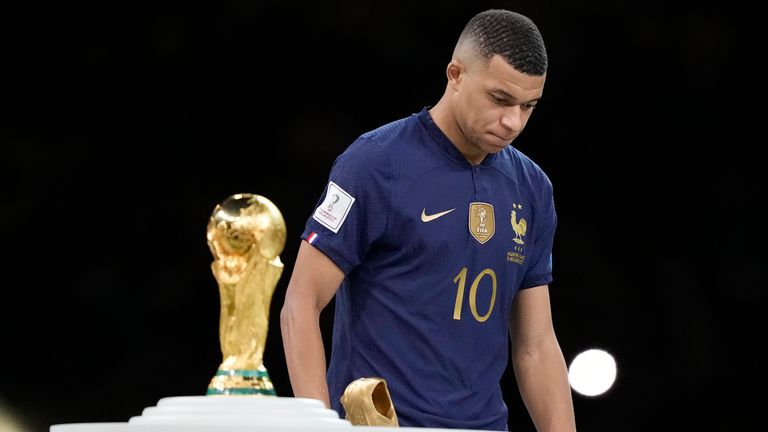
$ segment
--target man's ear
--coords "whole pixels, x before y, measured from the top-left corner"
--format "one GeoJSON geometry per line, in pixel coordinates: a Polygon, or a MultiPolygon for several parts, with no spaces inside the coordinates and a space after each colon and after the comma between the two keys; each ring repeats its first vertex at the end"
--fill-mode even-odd
{"type": "Polygon", "coordinates": [[[456,88],[461,81],[465,70],[465,65],[459,61],[454,58],[448,65],[446,69],[446,73],[449,85],[452,89],[456,90],[456,88]]]}

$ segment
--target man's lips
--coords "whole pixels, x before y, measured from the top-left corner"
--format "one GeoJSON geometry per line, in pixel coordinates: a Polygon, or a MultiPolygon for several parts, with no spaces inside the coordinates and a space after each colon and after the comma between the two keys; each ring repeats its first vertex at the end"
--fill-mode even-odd
{"type": "Polygon", "coordinates": [[[510,142],[513,140],[514,136],[507,137],[501,136],[495,133],[491,132],[489,133],[494,136],[496,138],[502,141],[510,142]]]}

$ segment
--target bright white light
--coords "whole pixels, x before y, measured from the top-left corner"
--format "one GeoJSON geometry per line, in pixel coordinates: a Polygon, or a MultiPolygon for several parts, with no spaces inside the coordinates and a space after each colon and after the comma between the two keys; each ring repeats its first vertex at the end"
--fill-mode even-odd
{"type": "Polygon", "coordinates": [[[570,384],[574,391],[586,396],[597,396],[607,391],[614,383],[616,376],[616,363],[614,359],[610,354],[603,350],[597,349],[590,349],[577,355],[572,362],[569,368],[569,378],[570,384]]]}

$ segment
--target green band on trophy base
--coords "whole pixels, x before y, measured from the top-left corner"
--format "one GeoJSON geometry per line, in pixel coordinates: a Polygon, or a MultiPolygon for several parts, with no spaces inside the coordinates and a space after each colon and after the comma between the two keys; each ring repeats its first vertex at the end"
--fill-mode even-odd
{"type": "Polygon", "coordinates": [[[266,369],[262,368],[256,369],[219,369],[209,384],[206,395],[260,395],[277,396],[266,369]]]}
{"type": "Polygon", "coordinates": [[[218,376],[241,376],[247,378],[256,378],[269,377],[266,370],[224,370],[218,369],[215,375],[218,376]]]}
{"type": "Polygon", "coordinates": [[[224,390],[220,390],[208,388],[206,395],[261,395],[276,396],[274,389],[270,390],[259,389],[245,388],[229,388],[224,390]]]}

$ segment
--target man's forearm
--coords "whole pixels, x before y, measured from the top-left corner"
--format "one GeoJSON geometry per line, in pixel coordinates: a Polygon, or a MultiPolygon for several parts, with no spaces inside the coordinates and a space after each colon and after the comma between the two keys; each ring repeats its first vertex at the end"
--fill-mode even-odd
{"type": "Polygon", "coordinates": [[[566,365],[560,348],[554,336],[551,340],[534,350],[515,353],[513,360],[516,379],[524,402],[538,432],[575,431],[575,420],[572,400],[566,365]]]}
{"type": "Polygon", "coordinates": [[[319,326],[319,311],[307,306],[295,305],[284,307],[281,313],[281,330],[286,359],[291,385],[295,397],[306,397],[320,400],[330,409],[330,404],[328,388],[326,378],[326,361],[324,347],[321,332],[319,326]]]}

